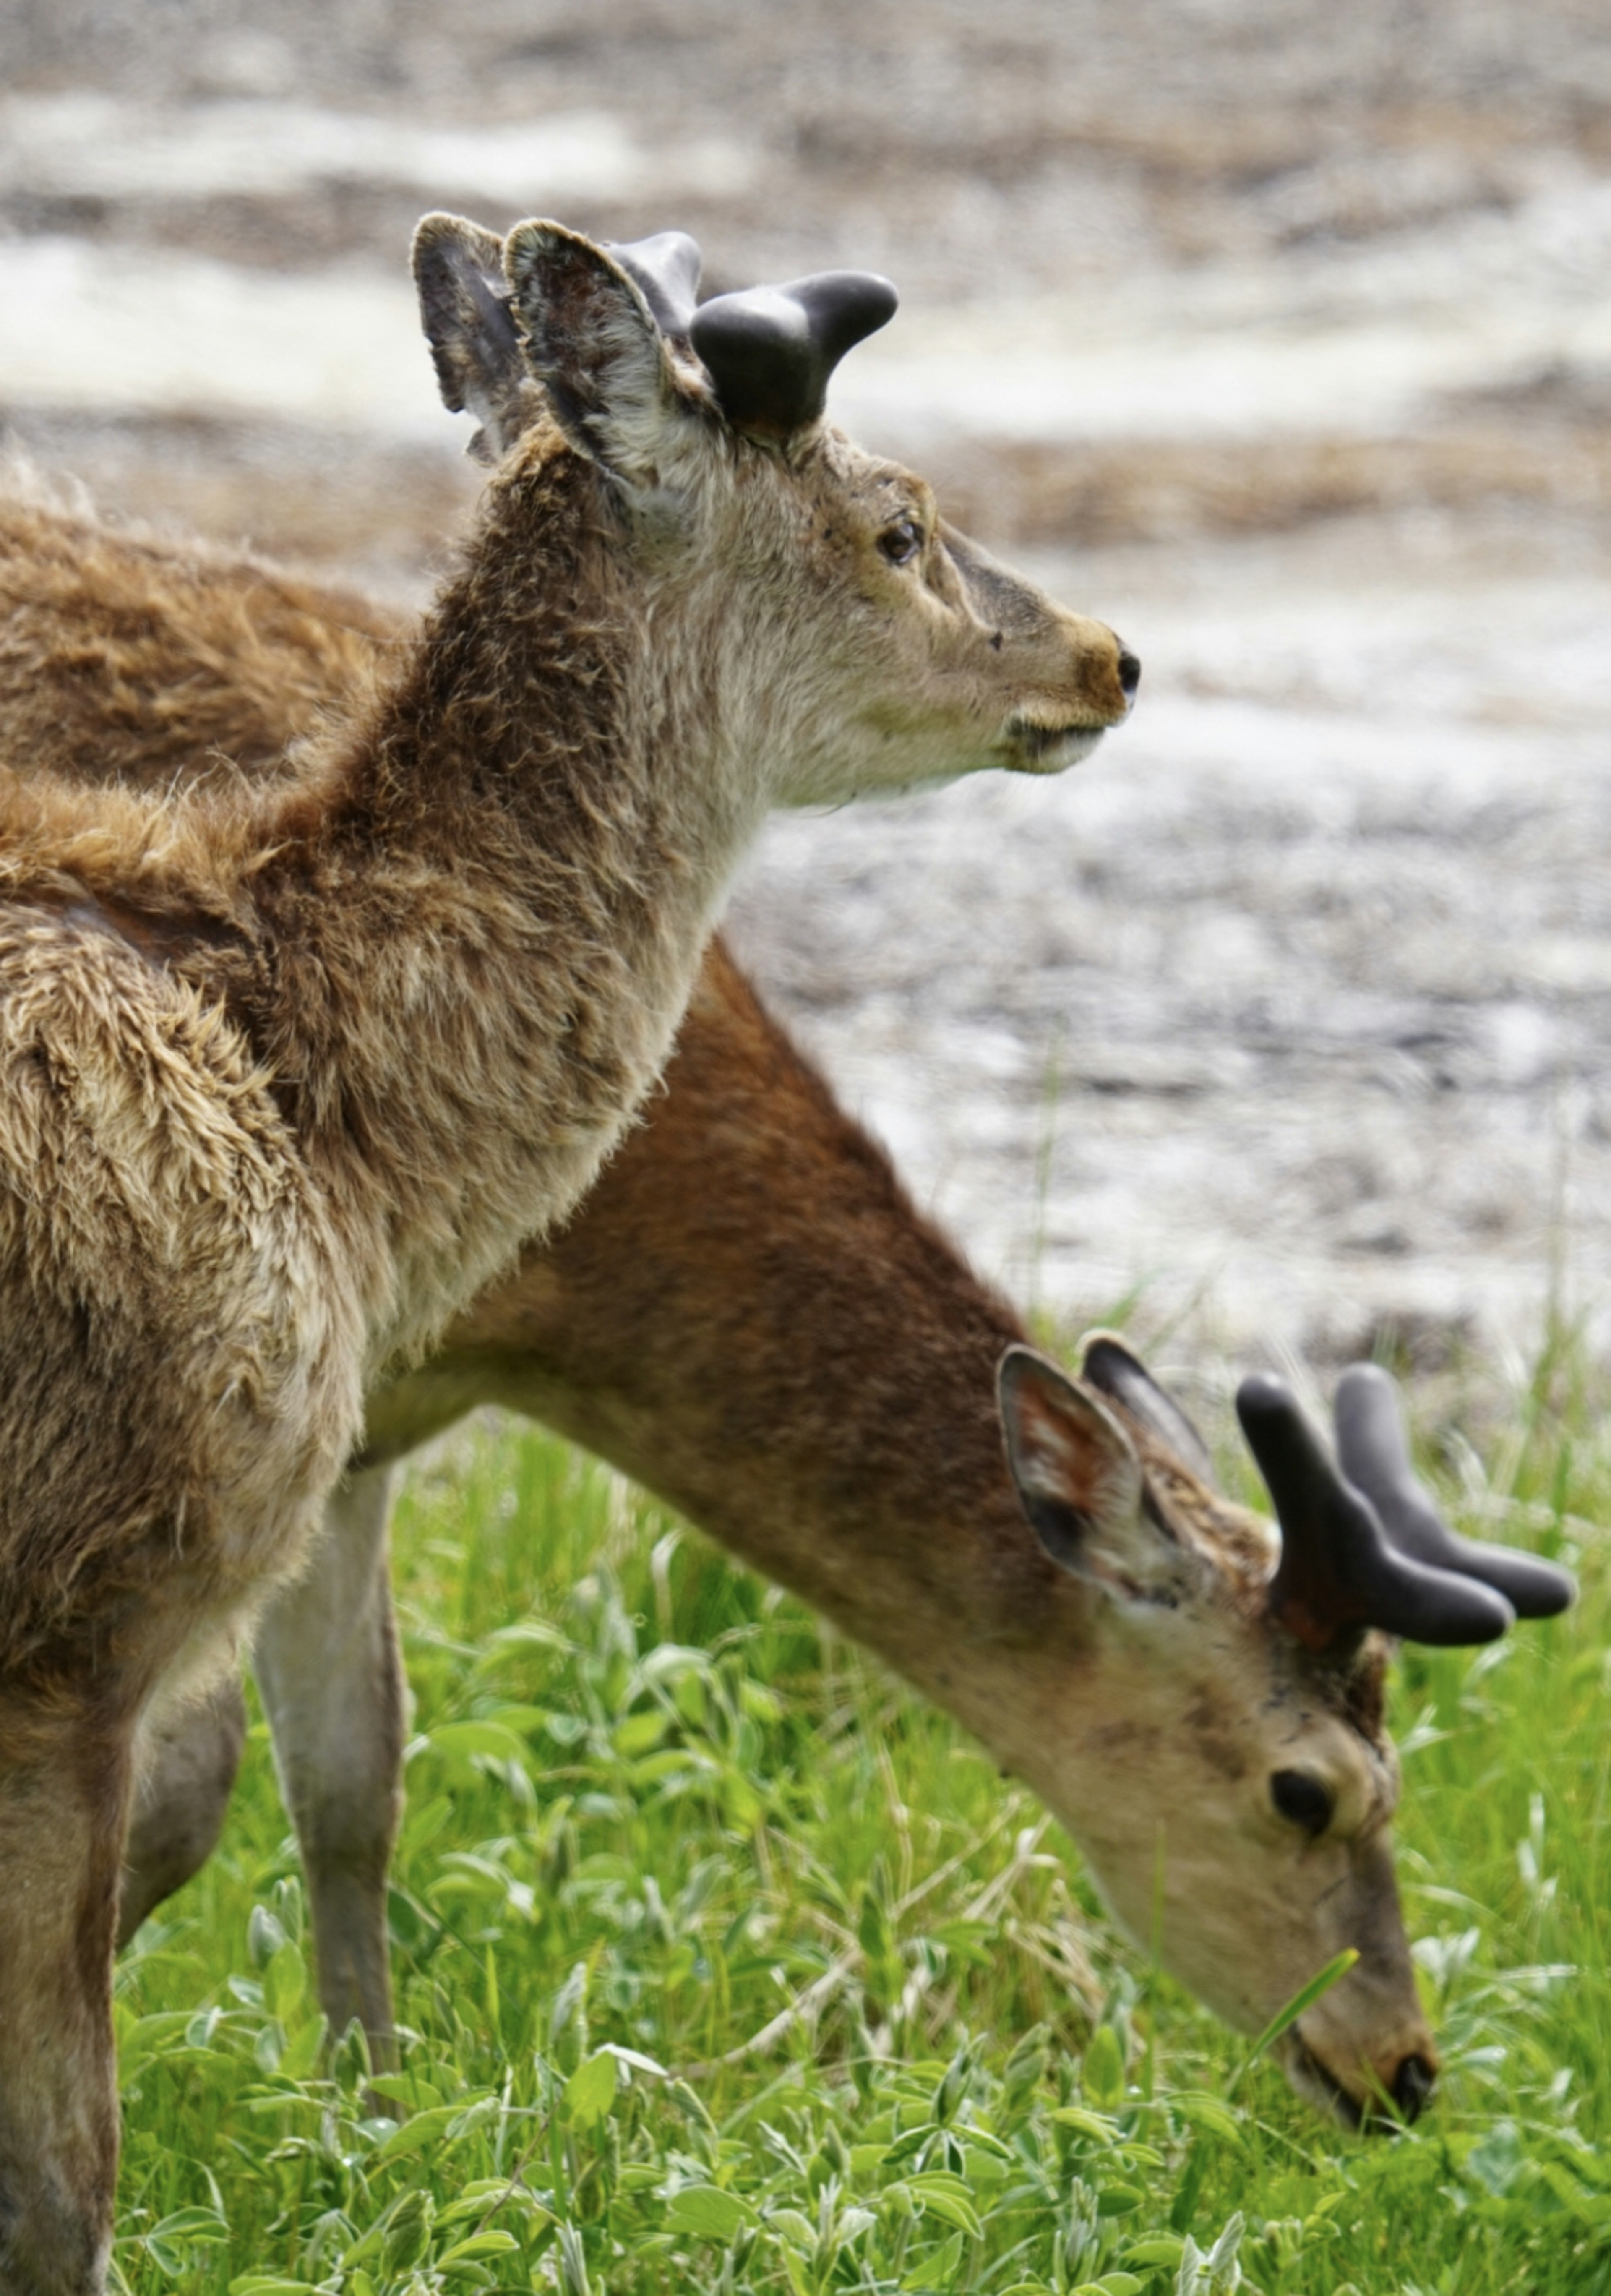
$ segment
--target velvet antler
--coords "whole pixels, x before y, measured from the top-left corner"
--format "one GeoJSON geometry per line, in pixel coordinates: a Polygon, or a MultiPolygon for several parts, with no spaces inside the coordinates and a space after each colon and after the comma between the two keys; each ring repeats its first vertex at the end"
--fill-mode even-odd
{"type": "Polygon", "coordinates": [[[1307,1648],[1322,1652],[1371,1627],[1428,1644],[1461,1645],[1497,1640],[1513,1621],[1513,1608],[1499,1591],[1477,1579],[1416,1558],[1390,1540],[1371,1500],[1343,1476],[1284,1382],[1261,1373],[1244,1380],[1236,1398],[1239,1418],[1273,1501],[1281,1529],[1281,1560],[1267,1591],[1270,1614],[1307,1648]]]}
{"type": "Polygon", "coordinates": [[[815,421],[823,411],[829,378],[845,353],[892,318],[898,301],[890,282],[871,273],[838,271],[814,275],[781,286],[765,286],[714,298],[695,311],[688,332],[693,347],[709,372],[722,411],[736,429],[787,436],[815,421]]]}
{"type": "Polygon", "coordinates": [[[641,289],[662,336],[686,339],[694,315],[702,266],[702,254],[696,242],[688,234],[672,230],[630,243],[605,242],[605,250],[641,289]]]}
{"type": "Polygon", "coordinates": [[[1429,1496],[1412,1472],[1402,1412],[1392,1379],[1378,1365],[1352,1365],[1339,1380],[1334,1406],[1338,1463],[1344,1476],[1370,1502],[1395,1550],[1419,1563],[1475,1579],[1498,1590],[1519,1617],[1533,1619],[1557,1615],[1573,1602],[1576,1586],[1568,1573],[1539,1558],[1465,1538],[1452,1531],[1438,1517],[1429,1496]]]}

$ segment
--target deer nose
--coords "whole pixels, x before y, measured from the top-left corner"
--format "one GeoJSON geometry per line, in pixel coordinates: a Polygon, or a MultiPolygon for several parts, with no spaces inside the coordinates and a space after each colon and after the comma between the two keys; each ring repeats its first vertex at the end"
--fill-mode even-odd
{"type": "Polygon", "coordinates": [[[1435,2074],[1431,2065],[1420,2055],[1412,2054],[1403,2059],[1394,2076],[1390,2092],[1394,2101],[1407,2122],[1412,2122],[1418,2118],[1431,2095],[1435,2081],[1435,2074]]]}
{"type": "Polygon", "coordinates": [[[1124,646],[1122,640],[1119,644],[1117,671],[1120,685],[1127,702],[1133,701],[1139,685],[1141,671],[1141,660],[1124,646]]]}

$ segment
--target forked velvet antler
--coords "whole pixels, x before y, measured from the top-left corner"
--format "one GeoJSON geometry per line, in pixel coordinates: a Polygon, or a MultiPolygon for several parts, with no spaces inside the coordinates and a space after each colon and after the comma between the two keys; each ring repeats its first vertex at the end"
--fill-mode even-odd
{"type": "Polygon", "coordinates": [[[1571,1580],[1550,1566],[1462,1542],[1443,1526],[1411,1473],[1391,1382],[1371,1366],[1357,1366],[1345,1377],[1337,1399],[1338,1439],[1345,1469],[1339,1469],[1284,1381],[1261,1373],[1244,1381],[1236,1398],[1239,1418],[1274,1503],[1282,1537],[1281,1559],[1267,1592],[1270,1614],[1308,1649],[1323,1652],[1371,1627],[1427,1644],[1451,1645],[1486,1643],[1501,1636],[1517,1615],[1544,1616],[1564,1608],[1573,1594],[1571,1580]]]}
{"type": "Polygon", "coordinates": [[[1569,1573],[1537,1557],[1460,1537],[1441,1521],[1430,1496],[1412,1472],[1402,1415],[1394,1382],[1379,1365],[1362,1364],[1349,1367],[1339,1381],[1334,1405],[1337,1459],[1343,1475],[1372,1505],[1396,1551],[1419,1563],[1477,1580],[1498,1590],[1519,1618],[1537,1619],[1558,1615],[1573,1602],[1576,1587],[1569,1573]]]}
{"type": "Polygon", "coordinates": [[[690,340],[710,374],[722,411],[736,429],[786,436],[814,422],[822,413],[831,372],[850,348],[888,322],[897,307],[896,291],[887,280],[869,272],[837,271],[816,274],[781,286],[762,286],[715,298],[694,311],[689,329],[690,340]]]}

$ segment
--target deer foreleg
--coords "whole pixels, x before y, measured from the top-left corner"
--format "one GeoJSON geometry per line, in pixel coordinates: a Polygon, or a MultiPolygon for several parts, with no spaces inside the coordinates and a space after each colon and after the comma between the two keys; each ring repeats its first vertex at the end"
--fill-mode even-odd
{"type": "Polygon", "coordinates": [[[396,2061],[386,1906],[388,1873],[400,1816],[405,1694],[389,1586],[387,1532],[392,1493],[390,1472],[379,1468],[351,1472],[329,1502],[324,1529],[302,1578],[281,1591],[259,1620],[254,1644],[254,1669],[270,1721],[282,1791],[300,1844],[312,1915],[321,2000],[334,2036],[359,2018],[377,2070],[396,2061]]]}
{"type": "Polygon", "coordinates": [[[120,1861],[129,1801],[134,1715],[115,1710],[115,1691],[104,1683],[82,1690],[55,1682],[37,1695],[0,1690],[0,2289],[7,2296],[101,2296],[110,2247],[119,2133],[110,1979],[120,1861]]]}
{"type": "Polygon", "coordinates": [[[135,1806],[124,1861],[118,1935],[120,1948],[156,1907],[201,1868],[219,1837],[244,1743],[247,1717],[239,1680],[232,1672],[202,1693],[182,1698],[168,1707],[156,1702],[142,1726],[135,1767],[135,1806]]]}

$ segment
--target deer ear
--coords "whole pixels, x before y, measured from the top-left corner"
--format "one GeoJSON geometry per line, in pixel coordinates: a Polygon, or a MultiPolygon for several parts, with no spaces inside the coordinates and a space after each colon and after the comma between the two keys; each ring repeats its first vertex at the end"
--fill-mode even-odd
{"type": "Polygon", "coordinates": [[[1010,1467],[1022,1507],[1043,1548],[1059,1566],[1129,1603],[1176,1602],[1186,1578],[1182,1552],[1148,1509],[1143,1473],[1129,1435],[1100,1400],[1034,1351],[1016,1345],[1003,1357],[997,1380],[1010,1467]]]}
{"type": "Polygon", "coordinates": [[[1112,1397],[1161,1440],[1175,1457],[1211,1490],[1217,1488],[1212,1458],[1199,1432],[1178,1402],[1155,1381],[1144,1364],[1116,1334],[1102,1329],[1088,1333],[1080,1343],[1084,1382],[1112,1397]]]}
{"type": "Polygon", "coordinates": [[[503,244],[503,266],[530,369],[546,388],[553,414],[573,447],[625,479],[652,481],[666,442],[677,394],[671,365],[647,298],[635,278],[602,248],[552,222],[533,221],[517,226],[503,244]]]}
{"type": "Polygon", "coordinates": [[[480,425],[466,451],[489,464],[500,459],[536,414],[540,397],[521,352],[504,274],[503,242],[495,234],[463,218],[437,212],[423,218],[415,232],[411,256],[424,330],[429,339],[441,395],[450,412],[470,411],[480,425]]]}

